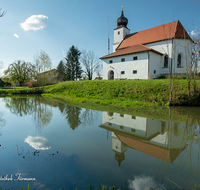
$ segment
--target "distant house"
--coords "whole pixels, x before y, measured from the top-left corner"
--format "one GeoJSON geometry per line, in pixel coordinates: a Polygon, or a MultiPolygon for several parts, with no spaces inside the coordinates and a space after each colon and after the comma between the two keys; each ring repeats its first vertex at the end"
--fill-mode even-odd
{"type": "Polygon", "coordinates": [[[127,28],[128,20],[124,15],[122,8],[121,15],[117,20],[117,27],[114,31],[113,53],[100,57],[103,61],[103,79],[109,80],[124,79],[149,79],[156,78],[167,75],[173,72],[173,67],[176,74],[185,74],[187,69],[190,67],[191,47],[193,42],[192,40],[180,22],[181,21],[176,21],[151,28],[141,31],[130,34],[130,30],[127,28]]]}
{"type": "Polygon", "coordinates": [[[53,69],[42,73],[40,73],[37,75],[37,79],[40,83],[45,84],[55,84],[63,81],[64,79],[65,74],[64,73],[59,71],[55,69],[53,69]]]}

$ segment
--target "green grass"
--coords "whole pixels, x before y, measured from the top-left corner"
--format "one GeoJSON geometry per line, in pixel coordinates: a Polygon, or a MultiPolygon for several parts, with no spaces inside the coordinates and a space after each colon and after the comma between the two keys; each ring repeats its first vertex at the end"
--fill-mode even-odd
{"type": "MultiPolygon", "coordinates": [[[[68,81],[53,85],[45,86],[42,90],[43,96],[56,97],[65,98],[67,102],[74,103],[91,103],[103,105],[109,105],[123,107],[160,106],[169,106],[169,79],[161,79],[159,80],[121,80],[109,81],[105,80],[99,81],[68,81]]],[[[175,79],[174,90],[172,98],[172,105],[191,105],[200,106],[200,93],[194,94],[189,98],[188,95],[187,80],[183,79],[175,79]]],[[[26,94],[37,93],[37,88],[19,87],[14,88],[0,88],[0,95],[21,94],[26,94]]]]}

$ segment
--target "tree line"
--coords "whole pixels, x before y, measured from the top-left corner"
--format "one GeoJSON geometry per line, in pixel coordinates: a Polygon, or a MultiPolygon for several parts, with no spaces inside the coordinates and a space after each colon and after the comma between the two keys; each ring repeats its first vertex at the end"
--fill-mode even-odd
{"type": "MultiPolygon", "coordinates": [[[[94,73],[96,73],[100,77],[101,73],[101,69],[100,62],[97,56],[91,51],[79,51],[79,49],[72,45],[68,51],[66,57],[60,61],[56,69],[64,74],[64,81],[82,80],[92,80],[94,73]]],[[[43,75],[41,73],[44,73],[49,70],[51,70],[52,64],[50,57],[45,51],[41,50],[40,53],[34,56],[34,63],[18,60],[10,64],[4,72],[4,76],[3,76],[2,80],[7,83],[18,82],[20,86],[23,86],[25,82],[30,82],[28,81],[34,80],[37,82],[36,86],[45,85],[45,74],[43,75]],[[42,79],[38,77],[40,73],[43,76],[42,79]]]]}

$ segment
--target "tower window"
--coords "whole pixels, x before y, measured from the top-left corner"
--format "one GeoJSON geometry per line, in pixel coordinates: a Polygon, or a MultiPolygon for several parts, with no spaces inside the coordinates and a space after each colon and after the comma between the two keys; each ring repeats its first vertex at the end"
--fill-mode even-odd
{"type": "Polygon", "coordinates": [[[113,60],[109,60],[109,63],[113,63],[113,60]]]}
{"type": "Polygon", "coordinates": [[[154,74],[156,74],[156,70],[154,70],[154,74]]]}
{"type": "Polygon", "coordinates": [[[121,74],[125,74],[125,71],[121,71],[121,74]]]}
{"type": "Polygon", "coordinates": [[[177,63],[177,67],[181,67],[181,54],[178,54],[177,63]]]}
{"type": "Polygon", "coordinates": [[[139,57],[135,56],[134,55],[133,60],[138,60],[138,58],[139,57]]]}
{"type": "Polygon", "coordinates": [[[133,74],[137,74],[137,70],[133,70],[133,74]]]}
{"type": "Polygon", "coordinates": [[[125,62],[125,58],[123,58],[122,57],[121,62],[125,62]]]}
{"type": "Polygon", "coordinates": [[[120,31],[118,31],[118,36],[120,33],[120,31]]]}
{"type": "Polygon", "coordinates": [[[164,58],[164,67],[168,67],[168,55],[165,55],[164,58]]]}

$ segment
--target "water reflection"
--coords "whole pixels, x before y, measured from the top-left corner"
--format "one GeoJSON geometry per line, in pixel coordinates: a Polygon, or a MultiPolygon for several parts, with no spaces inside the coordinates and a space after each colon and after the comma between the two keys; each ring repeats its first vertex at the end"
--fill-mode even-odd
{"type": "Polygon", "coordinates": [[[3,118],[3,114],[4,113],[0,112],[0,138],[2,134],[1,132],[1,128],[5,126],[6,122],[5,118],[4,120],[3,118]]]}
{"type": "Polygon", "coordinates": [[[63,110],[63,114],[65,117],[65,119],[67,119],[69,125],[72,130],[75,130],[81,123],[80,115],[81,113],[81,108],[77,107],[73,107],[73,106],[66,105],[64,109],[63,110]]]}
{"type": "Polygon", "coordinates": [[[47,150],[51,148],[50,144],[48,140],[49,139],[47,139],[43,137],[35,136],[37,137],[29,136],[23,141],[27,143],[32,147],[37,150],[47,150]]]}
{"type": "Polygon", "coordinates": [[[67,120],[70,127],[73,130],[77,129],[80,124],[87,125],[91,125],[99,115],[99,112],[94,110],[86,109],[82,110],[82,108],[63,104],[58,102],[47,99],[40,96],[29,97],[25,97],[21,96],[20,97],[12,98],[5,98],[2,100],[6,103],[5,107],[9,108],[10,112],[18,116],[22,117],[28,115],[32,115],[33,121],[36,127],[39,132],[50,123],[53,115],[52,108],[53,107],[58,107],[61,113],[66,120],[67,120]]]}
{"type": "Polygon", "coordinates": [[[120,172],[120,166],[122,161],[125,160],[125,151],[127,151],[127,147],[134,149],[152,157],[157,158],[170,163],[173,163],[181,153],[187,146],[188,137],[193,133],[188,132],[193,129],[188,130],[184,123],[173,122],[169,121],[155,120],[148,118],[123,114],[114,113],[106,112],[102,112],[102,124],[100,127],[112,132],[112,149],[115,153],[115,158],[118,162],[119,170],[120,172]]]}

